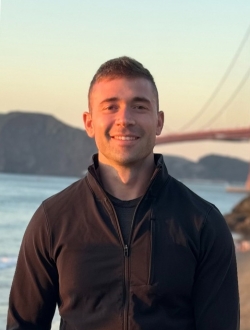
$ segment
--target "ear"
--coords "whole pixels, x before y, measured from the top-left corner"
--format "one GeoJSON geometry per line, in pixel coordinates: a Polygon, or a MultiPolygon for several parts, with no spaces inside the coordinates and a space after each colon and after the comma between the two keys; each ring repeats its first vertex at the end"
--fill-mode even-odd
{"type": "Polygon", "coordinates": [[[159,111],[157,114],[158,118],[157,120],[156,135],[160,135],[164,124],[164,113],[163,111],[159,111]]]}
{"type": "Polygon", "coordinates": [[[94,133],[94,129],[93,125],[92,116],[90,112],[84,112],[83,115],[83,120],[86,131],[88,136],[92,138],[93,138],[95,134],[94,133]]]}

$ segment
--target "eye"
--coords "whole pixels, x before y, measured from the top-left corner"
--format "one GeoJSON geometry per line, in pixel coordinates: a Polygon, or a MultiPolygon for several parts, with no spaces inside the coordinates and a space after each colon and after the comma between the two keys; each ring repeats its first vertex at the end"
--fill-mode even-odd
{"type": "Polygon", "coordinates": [[[111,104],[106,106],[105,106],[103,110],[112,111],[117,110],[118,106],[113,104],[111,104]]]}
{"type": "Polygon", "coordinates": [[[134,104],[134,109],[141,110],[145,110],[148,108],[144,105],[140,104],[136,104],[135,106],[134,104]]]}

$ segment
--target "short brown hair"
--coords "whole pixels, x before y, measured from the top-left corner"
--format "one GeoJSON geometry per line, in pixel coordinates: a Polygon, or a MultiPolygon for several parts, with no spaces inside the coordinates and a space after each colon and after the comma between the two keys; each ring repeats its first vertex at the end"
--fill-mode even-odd
{"type": "Polygon", "coordinates": [[[149,70],[144,67],[141,63],[132,58],[125,56],[122,57],[114,58],[102,64],[95,74],[90,84],[88,95],[89,107],[90,110],[90,97],[92,89],[95,83],[103,79],[107,78],[112,80],[113,79],[125,77],[126,78],[144,78],[151,82],[156,94],[157,110],[159,109],[159,104],[158,91],[153,77],[149,70]]]}

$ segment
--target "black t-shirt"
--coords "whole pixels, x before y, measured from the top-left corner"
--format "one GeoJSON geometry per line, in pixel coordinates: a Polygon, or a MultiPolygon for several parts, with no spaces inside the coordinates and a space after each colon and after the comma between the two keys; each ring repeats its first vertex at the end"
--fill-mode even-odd
{"type": "Polygon", "coordinates": [[[123,238],[125,244],[127,244],[130,236],[132,222],[137,204],[138,204],[141,198],[141,197],[132,200],[124,201],[117,198],[109,194],[108,195],[115,209],[116,213],[119,223],[123,238]]]}

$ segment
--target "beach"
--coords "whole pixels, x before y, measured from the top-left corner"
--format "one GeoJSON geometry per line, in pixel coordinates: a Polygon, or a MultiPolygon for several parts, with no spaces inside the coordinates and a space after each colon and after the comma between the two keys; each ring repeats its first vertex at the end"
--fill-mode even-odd
{"type": "Polygon", "coordinates": [[[241,323],[240,330],[250,330],[250,251],[245,251],[247,252],[237,252],[237,259],[238,273],[239,287],[241,314],[241,318],[240,316],[241,323]]]}

